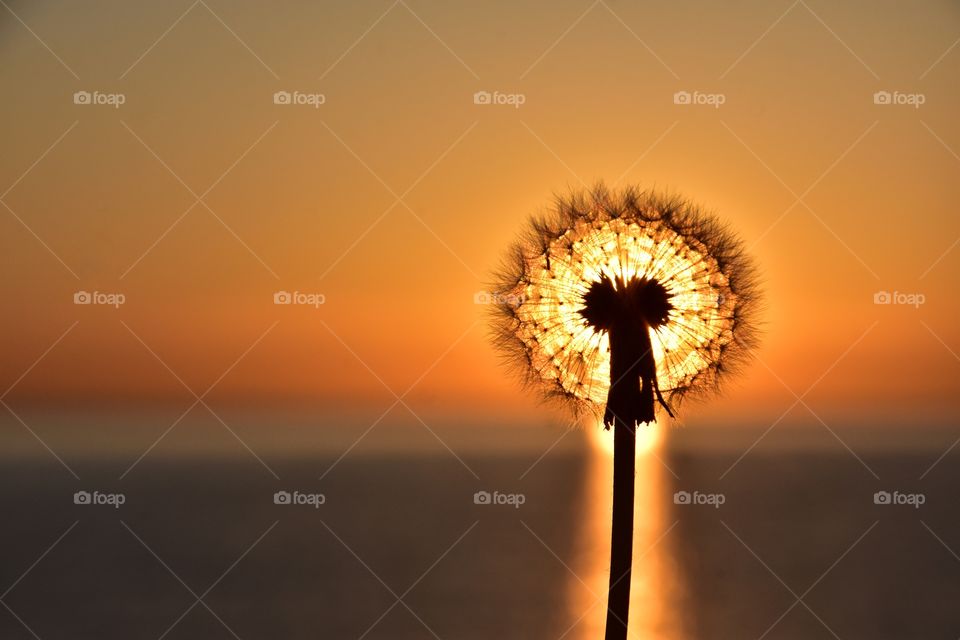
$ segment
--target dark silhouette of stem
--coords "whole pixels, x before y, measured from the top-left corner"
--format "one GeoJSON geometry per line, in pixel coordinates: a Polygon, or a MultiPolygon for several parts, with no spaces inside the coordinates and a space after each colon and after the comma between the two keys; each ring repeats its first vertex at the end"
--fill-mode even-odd
{"type": "Polygon", "coordinates": [[[667,322],[672,308],[668,291],[661,283],[646,278],[616,279],[601,275],[584,296],[585,306],[580,312],[586,321],[597,330],[608,332],[610,351],[610,385],[603,419],[605,427],[614,429],[614,457],[610,579],[605,640],[623,640],[627,638],[632,570],[636,429],[642,424],[655,422],[655,406],[658,401],[669,415],[673,415],[659,388],[651,332],[667,322]]]}
{"type": "Polygon", "coordinates": [[[635,453],[636,428],[618,419],[614,426],[613,500],[609,590],[605,640],[626,640],[631,583],[633,544],[635,453]]]}
{"type": "Polygon", "coordinates": [[[653,422],[655,418],[655,397],[672,416],[670,410],[663,399],[656,380],[656,363],[653,354],[649,327],[645,321],[616,322],[610,329],[611,361],[611,386],[609,391],[605,421],[614,431],[613,505],[612,513],[610,576],[605,639],[610,640],[623,640],[627,638],[632,569],[636,455],[636,430],[640,424],[653,422]]]}

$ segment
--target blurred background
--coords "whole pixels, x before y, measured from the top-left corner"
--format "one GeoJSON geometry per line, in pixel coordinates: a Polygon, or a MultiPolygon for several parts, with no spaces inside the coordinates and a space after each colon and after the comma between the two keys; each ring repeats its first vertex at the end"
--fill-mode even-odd
{"type": "Polygon", "coordinates": [[[142,3],[1,0],[0,17],[1,259],[0,456],[7,525],[0,534],[0,636],[14,638],[76,637],[596,638],[602,631],[609,529],[610,445],[594,424],[576,421],[520,389],[488,343],[483,290],[526,217],[545,208],[556,193],[604,182],[674,190],[716,211],[739,233],[762,268],[765,292],[764,335],[757,361],[713,402],[687,406],[680,425],[658,425],[641,439],[632,633],[635,638],[950,638],[960,636],[960,524],[953,509],[960,480],[958,277],[960,273],[960,122],[960,6],[953,2],[664,2],[444,3],[414,0],[332,3],[203,0],[142,3]]]}

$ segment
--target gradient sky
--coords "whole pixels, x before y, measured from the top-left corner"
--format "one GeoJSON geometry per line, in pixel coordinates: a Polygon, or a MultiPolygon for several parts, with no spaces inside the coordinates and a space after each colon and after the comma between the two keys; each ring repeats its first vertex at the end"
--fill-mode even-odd
{"type": "Polygon", "coordinates": [[[757,361],[715,405],[691,408],[689,415],[737,421],[774,419],[815,384],[805,401],[827,420],[945,422],[958,415],[960,177],[960,6],[950,2],[671,2],[429,3],[415,0],[320,6],[305,2],[56,2],[7,2],[0,10],[3,153],[0,157],[2,291],[0,384],[11,407],[182,404],[212,385],[211,403],[341,409],[387,405],[414,384],[407,401],[420,409],[532,419],[542,411],[504,372],[486,338],[485,308],[472,302],[527,216],[550,202],[553,193],[600,179],[673,189],[713,209],[738,230],[762,268],[766,292],[765,337],[757,361]],[[318,308],[272,304],[277,290],[323,293],[327,302],[318,308]],[[124,293],[120,309],[72,304],[77,290],[124,293]],[[274,105],[272,95],[281,90],[325,94],[323,106],[274,105]],[[473,93],[482,90],[524,94],[523,106],[474,105],[473,93]],[[923,306],[874,305],[874,293],[884,290],[924,294],[923,306]],[[125,94],[121,108],[73,104],[80,90],[125,94]],[[723,94],[722,107],[673,104],[676,91],[723,94]],[[922,106],[873,104],[880,90],[923,95],[922,106]]]}

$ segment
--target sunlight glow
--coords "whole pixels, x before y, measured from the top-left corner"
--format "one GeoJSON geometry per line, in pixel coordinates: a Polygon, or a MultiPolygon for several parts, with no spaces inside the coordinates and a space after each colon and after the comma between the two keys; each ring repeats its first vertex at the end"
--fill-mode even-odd
{"type": "Polygon", "coordinates": [[[661,282],[671,295],[668,323],[651,333],[659,383],[665,392],[690,386],[696,377],[719,359],[722,349],[732,341],[736,300],[729,294],[728,281],[716,260],[694,238],[682,236],[666,225],[652,220],[643,226],[618,219],[590,224],[581,221],[545,247],[541,256],[528,266],[530,279],[512,292],[520,302],[515,311],[519,324],[518,338],[525,344],[532,358],[531,365],[543,378],[557,383],[564,392],[600,405],[606,401],[610,371],[608,334],[595,331],[580,314],[584,294],[601,275],[617,278],[643,277],[661,282]]]}
{"type": "MultiPolygon", "coordinates": [[[[652,453],[658,448],[663,438],[663,431],[664,426],[657,423],[646,425],[640,425],[637,431],[636,453],[638,456],[652,453]]],[[[595,448],[611,456],[614,450],[613,429],[607,430],[603,428],[602,421],[597,421],[596,426],[590,425],[586,428],[589,430],[591,443],[595,448]]]]}

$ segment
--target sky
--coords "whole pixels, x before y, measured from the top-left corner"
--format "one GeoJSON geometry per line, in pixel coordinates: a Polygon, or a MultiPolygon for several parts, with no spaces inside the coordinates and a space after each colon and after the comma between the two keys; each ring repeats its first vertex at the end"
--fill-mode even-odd
{"type": "Polygon", "coordinates": [[[391,406],[398,396],[420,411],[529,421],[553,417],[502,368],[488,338],[486,307],[473,302],[528,216],[547,207],[554,194],[600,181],[674,190],[714,211],[738,232],[762,271],[765,305],[759,358],[713,403],[689,407],[691,420],[766,422],[807,407],[828,422],[942,424],[958,417],[960,202],[960,6],[950,2],[651,2],[432,3],[413,0],[347,3],[184,1],[162,3],[5,1],[0,9],[0,125],[5,145],[0,160],[2,294],[0,384],[4,403],[19,410],[183,406],[199,395],[218,407],[279,407],[347,413],[391,406]],[[274,304],[277,292],[299,292],[317,304],[274,304]],[[122,304],[74,304],[78,292],[114,295],[95,300],[122,304]],[[476,92],[490,92],[493,104],[476,104],[476,92]],[[890,292],[893,304],[875,304],[881,292],[890,292]]]}

